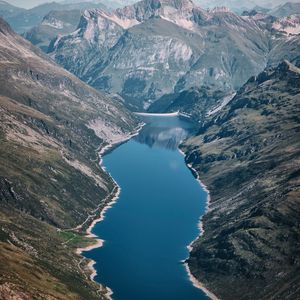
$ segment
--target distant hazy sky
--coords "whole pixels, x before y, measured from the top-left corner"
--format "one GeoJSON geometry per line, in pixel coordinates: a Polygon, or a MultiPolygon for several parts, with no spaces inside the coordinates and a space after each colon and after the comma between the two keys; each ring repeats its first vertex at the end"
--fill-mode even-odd
{"type": "Polygon", "coordinates": [[[43,3],[50,2],[54,2],[50,0],[3,0],[13,5],[20,7],[26,8],[30,8],[38,5],[43,3]]]}

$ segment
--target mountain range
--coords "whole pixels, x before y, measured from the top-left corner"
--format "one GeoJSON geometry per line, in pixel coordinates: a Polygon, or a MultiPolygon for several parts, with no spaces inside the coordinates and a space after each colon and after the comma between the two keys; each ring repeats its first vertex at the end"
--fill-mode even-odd
{"type": "MultiPolygon", "coordinates": [[[[278,0],[268,1],[270,0],[241,0],[243,1],[235,0],[197,0],[196,3],[202,7],[205,8],[211,8],[223,6],[230,8],[233,11],[237,13],[242,13],[244,9],[245,10],[256,8],[268,9],[269,10],[276,9],[281,6],[285,5],[286,1],[278,0]]],[[[292,5],[295,3],[299,3],[299,1],[297,0],[287,2],[292,5]]]]}
{"type": "Polygon", "coordinates": [[[226,8],[217,8],[207,11],[188,0],[177,1],[167,0],[159,1],[145,0],[135,4],[109,13],[102,10],[89,10],[84,13],[76,30],[69,35],[61,36],[51,42],[48,52],[58,63],[95,88],[114,94],[116,93],[122,97],[129,108],[133,110],[145,110],[165,94],[176,93],[197,86],[214,85],[216,89],[221,89],[228,93],[232,93],[244,84],[250,76],[256,75],[269,65],[273,65],[274,57],[289,59],[292,63],[299,55],[299,50],[295,49],[295,56],[291,50],[290,38],[298,42],[299,17],[281,20],[262,13],[242,16],[237,15],[226,8]]]}
{"type": "Polygon", "coordinates": [[[291,2],[287,2],[287,3],[280,5],[276,7],[272,10],[269,13],[272,15],[279,17],[285,17],[294,14],[299,14],[300,12],[300,3],[298,2],[295,3],[291,2]]]}
{"type": "Polygon", "coordinates": [[[50,42],[58,36],[68,34],[72,32],[76,29],[82,13],[80,10],[68,10],[66,11],[50,11],[43,19],[41,23],[35,26],[24,34],[24,37],[28,40],[33,44],[37,46],[45,52],[47,53],[50,42]]]}
{"type": "Polygon", "coordinates": [[[32,27],[36,26],[42,22],[45,16],[52,11],[61,11],[78,10],[83,11],[90,8],[97,8],[108,9],[104,4],[100,3],[83,2],[67,4],[61,4],[57,2],[51,2],[40,5],[30,9],[21,9],[13,6],[4,1],[0,1],[0,16],[2,17],[10,24],[14,31],[21,34],[32,29],[32,27]]]}

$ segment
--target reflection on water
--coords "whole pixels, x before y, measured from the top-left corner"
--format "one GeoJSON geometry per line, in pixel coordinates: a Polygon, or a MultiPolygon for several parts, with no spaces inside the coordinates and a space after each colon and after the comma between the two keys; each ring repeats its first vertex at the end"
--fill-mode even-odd
{"type": "Polygon", "coordinates": [[[171,150],[176,150],[181,142],[193,133],[193,124],[178,117],[165,117],[147,116],[143,116],[142,119],[146,124],[135,139],[138,143],[146,144],[150,147],[163,148],[171,150]]]}

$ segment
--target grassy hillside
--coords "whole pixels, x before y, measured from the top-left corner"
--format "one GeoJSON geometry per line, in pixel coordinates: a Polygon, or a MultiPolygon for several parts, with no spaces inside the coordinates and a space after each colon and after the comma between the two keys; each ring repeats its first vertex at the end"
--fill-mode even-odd
{"type": "Polygon", "coordinates": [[[77,247],[93,242],[87,239],[82,232],[65,231],[84,222],[90,214],[97,216],[114,189],[114,182],[98,165],[97,151],[105,145],[126,137],[136,126],[136,120],[121,106],[88,86],[55,64],[29,43],[12,32],[6,23],[0,20],[0,161],[0,298],[19,296],[25,299],[99,299],[98,286],[89,280],[86,262],[72,251],[77,247]]]}

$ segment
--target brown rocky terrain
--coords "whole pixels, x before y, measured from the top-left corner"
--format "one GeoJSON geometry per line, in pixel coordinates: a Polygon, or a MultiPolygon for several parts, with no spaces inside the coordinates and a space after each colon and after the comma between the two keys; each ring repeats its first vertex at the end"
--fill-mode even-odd
{"type": "Polygon", "coordinates": [[[111,178],[99,167],[97,153],[101,147],[125,138],[137,125],[136,120],[120,105],[88,86],[66,71],[57,66],[38,49],[12,31],[6,22],[0,19],[0,177],[0,299],[102,299],[105,291],[99,293],[100,287],[89,279],[86,260],[75,254],[75,248],[91,244],[91,240],[86,238],[83,232],[68,230],[82,223],[91,215],[95,217],[108,200],[115,186],[111,178]]]}
{"type": "Polygon", "coordinates": [[[300,69],[284,60],[277,68],[267,69],[259,75],[250,79],[239,91],[232,101],[223,109],[210,117],[201,128],[196,136],[185,142],[182,148],[187,154],[186,161],[191,164],[210,191],[211,200],[208,213],[203,217],[204,235],[194,242],[188,263],[194,276],[213,292],[222,299],[300,299],[300,251],[300,218],[300,175],[299,171],[300,155],[300,69]]]}

